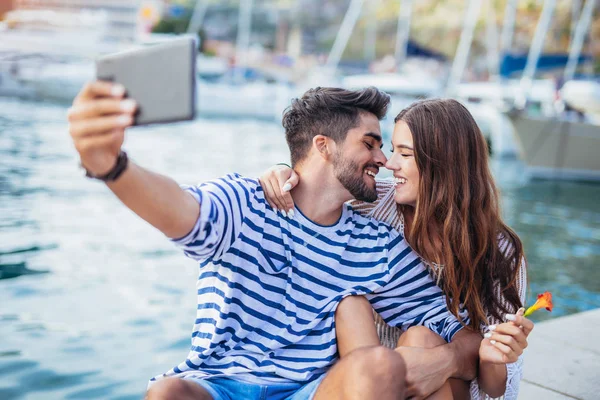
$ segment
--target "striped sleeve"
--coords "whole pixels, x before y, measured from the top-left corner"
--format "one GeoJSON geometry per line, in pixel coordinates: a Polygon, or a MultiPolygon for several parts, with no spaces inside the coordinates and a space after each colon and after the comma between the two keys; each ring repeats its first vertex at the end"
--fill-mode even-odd
{"type": "Polygon", "coordinates": [[[354,210],[364,216],[372,217],[378,220],[383,221],[393,226],[395,226],[393,222],[385,218],[385,215],[389,214],[398,216],[396,204],[393,200],[394,188],[393,182],[388,180],[376,180],[377,199],[373,202],[368,202],[357,200],[353,200],[349,203],[354,210]]]}
{"type": "Polygon", "coordinates": [[[200,203],[200,215],[193,229],[184,237],[171,240],[183,250],[185,255],[193,259],[200,261],[218,259],[229,249],[239,234],[245,211],[248,207],[250,193],[253,189],[247,180],[236,174],[232,174],[225,177],[194,186],[181,185],[183,189],[192,195],[200,203]]]}
{"type": "Polygon", "coordinates": [[[416,325],[422,325],[437,333],[449,343],[453,337],[462,327],[461,323],[447,310],[445,296],[441,290],[436,284],[416,253],[411,250],[401,235],[389,243],[389,268],[390,274],[388,283],[376,292],[367,296],[374,309],[389,325],[400,327],[404,330],[416,325]]]}

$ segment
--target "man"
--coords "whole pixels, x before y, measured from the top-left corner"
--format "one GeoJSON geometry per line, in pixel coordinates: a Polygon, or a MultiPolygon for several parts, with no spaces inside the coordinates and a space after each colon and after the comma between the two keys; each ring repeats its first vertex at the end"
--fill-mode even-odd
{"type": "Polygon", "coordinates": [[[311,399],[394,399],[425,396],[434,392],[449,376],[473,379],[480,336],[461,331],[461,325],[446,309],[445,300],[417,256],[398,233],[384,223],[362,217],[344,203],[351,199],[376,200],[375,175],[386,160],[381,150],[382,143],[379,122],[386,112],[390,97],[373,88],[357,91],[318,87],[295,100],[284,116],[283,122],[292,159],[302,182],[291,192],[297,207],[295,216],[283,216],[266,203],[259,181],[232,175],[194,187],[181,187],[170,179],[131,163],[121,149],[125,128],[131,124],[135,106],[134,100],[122,100],[124,88],[104,82],[89,83],[75,100],[69,115],[71,137],[89,176],[101,178],[125,205],[174,241],[190,257],[199,261],[201,268],[198,284],[198,310],[192,337],[192,348],[185,362],[151,381],[148,398],[213,399],[265,398],[298,400],[311,399]],[[382,347],[359,348],[337,363],[334,316],[338,302],[350,295],[365,295],[379,314],[390,324],[406,327],[421,324],[454,342],[428,350],[420,349],[402,354],[382,347]],[[405,379],[407,365],[411,370],[412,382],[405,379]]]}

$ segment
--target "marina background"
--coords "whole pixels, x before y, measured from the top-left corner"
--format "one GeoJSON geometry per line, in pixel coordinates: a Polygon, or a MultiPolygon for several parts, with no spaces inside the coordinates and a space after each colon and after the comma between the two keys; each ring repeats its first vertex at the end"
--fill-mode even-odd
{"type": "MultiPolygon", "coordinates": [[[[6,30],[0,32],[0,63],[10,74],[13,57],[35,54],[34,63],[19,64],[25,73],[0,100],[0,399],[77,399],[81,398],[140,399],[143,395],[148,379],[171,368],[187,353],[195,310],[195,283],[198,265],[182,256],[165,238],[121,205],[103,184],[85,179],[69,136],[66,115],[70,101],[60,98],[69,90],[77,90],[90,73],[91,54],[77,56],[82,39],[70,55],[56,54],[55,49],[18,51],[10,43],[38,45],[38,35],[6,30]]],[[[237,32],[227,33],[210,43],[213,53],[224,52],[225,59],[206,61],[198,75],[206,98],[199,101],[199,116],[194,121],[129,129],[125,145],[130,157],[142,165],[190,185],[234,171],[255,177],[274,164],[290,159],[279,119],[285,105],[315,78],[289,67],[290,60],[307,68],[325,66],[343,16],[353,2],[330,2],[337,24],[329,28],[329,41],[309,37],[291,47],[301,55],[281,57],[264,68],[249,68],[242,81],[235,69],[237,32]],[[227,96],[233,87],[240,102],[234,116],[232,100],[227,96]],[[253,98],[276,98],[268,107],[253,98]],[[229,106],[207,112],[207,106],[221,103],[229,106]],[[210,74],[222,73],[224,67],[227,80],[210,74]],[[243,104],[260,106],[256,108],[242,108],[243,104]]],[[[552,313],[540,312],[532,317],[537,322],[600,308],[600,184],[569,179],[532,179],[521,156],[508,116],[480,100],[471,107],[486,133],[502,125],[499,135],[512,141],[496,147],[490,163],[502,193],[503,212],[507,222],[522,238],[529,264],[529,299],[546,290],[553,292],[555,307],[552,313]]],[[[393,45],[380,45],[371,64],[364,46],[352,38],[339,64],[344,73],[329,77],[334,84],[349,84],[350,74],[371,78],[394,57],[393,45]]],[[[128,11],[136,22],[127,28],[132,37],[107,43],[135,45],[146,22],[156,28],[160,13],[192,12],[194,4],[176,1],[151,8],[150,2],[122,2],[121,11],[128,11]]],[[[446,72],[447,79],[460,37],[467,2],[454,2],[452,46],[433,49],[434,57],[414,58],[406,63],[446,72]],[[447,60],[438,65],[437,56],[447,60]]],[[[472,52],[461,81],[490,81],[484,50],[472,52]]],[[[392,115],[431,88],[423,85],[395,94],[392,115]]],[[[592,55],[577,72],[594,75],[597,52],[588,40],[583,53],[592,55]]],[[[233,13],[224,12],[223,21],[237,25],[239,2],[230,3],[233,13]]],[[[544,2],[533,2],[527,18],[537,22],[544,2]]],[[[381,24],[384,30],[386,17],[399,9],[382,0],[385,9],[381,24]]],[[[384,151],[389,151],[390,118],[382,122],[386,136],[384,151]]],[[[533,27],[522,42],[514,42],[526,49],[534,36],[533,27]]],[[[556,40],[553,46],[566,52],[569,40],[556,40]]],[[[358,22],[356,30],[367,36],[368,21],[358,22]]],[[[570,37],[569,19],[564,17],[565,37],[570,37]]],[[[256,47],[247,54],[249,63],[259,53],[256,47]]],[[[428,13],[416,7],[413,20],[428,13]]],[[[251,44],[260,42],[260,35],[246,38],[251,44]]],[[[320,68],[316,82],[324,77],[327,69],[320,68]]],[[[415,21],[417,34],[428,31],[415,21]]],[[[288,2],[292,11],[304,2],[288,2]]],[[[145,36],[147,41],[165,40],[156,36],[145,36]]],[[[558,2],[561,11],[573,3],[558,2]]],[[[277,31],[259,30],[266,37],[277,31]]],[[[16,6],[37,2],[15,1],[16,6]]],[[[207,22],[219,15],[207,13],[207,22]]],[[[592,18],[592,33],[599,19],[592,18]]],[[[578,2],[581,12],[586,2],[578,2]]]]}

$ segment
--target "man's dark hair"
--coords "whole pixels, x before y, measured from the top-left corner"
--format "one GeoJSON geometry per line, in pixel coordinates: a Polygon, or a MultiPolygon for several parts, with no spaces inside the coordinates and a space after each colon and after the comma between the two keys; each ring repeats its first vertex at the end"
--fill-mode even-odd
{"type": "Polygon", "coordinates": [[[291,154],[291,162],[293,166],[305,158],[312,144],[312,139],[317,135],[322,135],[332,138],[337,144],[344,141],[349,130],[358,126],[360,122],[360,114],[365,112],[373,114],[380,120],[385,116],[390,100],[390,96],[373,87],[353,91],[339,88],[324,88],[318,87],[309,90],[300,98],[293,99],[291,106],[285,110],[282,123],[285,130],[286,138],[291,154]]]}

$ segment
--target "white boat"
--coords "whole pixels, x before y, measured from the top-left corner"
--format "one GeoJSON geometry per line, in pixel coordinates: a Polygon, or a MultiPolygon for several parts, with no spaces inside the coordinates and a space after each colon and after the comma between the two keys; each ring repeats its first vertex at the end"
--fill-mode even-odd
{"type": "Polygon", "coordinates": [[[75,97],[86,83],[95,79],[95,67],[93,61],[75,61],[77,62],[53,63],[49,63],[41,67],[37,66],[24,67],[21,73],[21,80],[30,87],[34,88],[36,98],[71,103],[75,97]]]}
{"type": "MultiPolygon", "coordinates": [[[[402,110],[416,101],[426,98],[444,97],[443,92],[444,86],[442,82],[434,77],[423,75],[379,74],[364,74],[346,77],[342,79],[342,86],[349,89],[354,89],[374,86],[390,95],[391,99],[391,106],[388,112],[388,116],[382,121],[382,129],[386,135],[390,135],[394,127],[394,118],[402,110]]],[[[490,101],[470,101],[467,97],[460,100],[472,114],[489,143],[491,152],[494,156],[503,157],[512,157],[517,153],[512,126],[509,119],[490,101]]]]}
{"type": "MultiPolygon", "coordinates": [[[[472,103],[486,103],[501,108],[508,103],[512,103],[514,99],[521,95],[522,90],[520,81],[512,79],[510,80],[475,82],[462,82],[457,85],[454,94],[455,97],[472,103]]],[[[556,82],[551,79],[537,79],[531,82],[531,86],[528,97],[528,106],[531,111],[535,109],[540,115],[551,116],[555,114],[555,109],[554,104],[557,96],[556,89],[556,82]]]]}
{"type": "Polygon", "coordinates": [[[600,83],[592,81],[582,80],[570,80],[564,84],[560,91],[560,97],[568,107],[582,113],[594,124],[600,125],[600,83]]]}
{"type": "MultiPolygon", "coordinates": [[[[516,106],[509,114],[514,126],[519,145],[521,156],[527,167],[528,173],[531,177],[575,180],[600,181],[600,128],[597,117],[600,103],[600,87],[599,83],[573,80],[575,70],[581,51],[585,36],[589,29],[594,7],[594,0],[588,0],[583,9],[575,30],[564,75],[565,83],[560,91],[560,97],[555,103],[555,115],[548,117],[531,115],[527,109],[527,102],[523,103],[516,102],[516,106]]],[[[526,87],[531,82],[551,19],[555,1],[548,1],[545,5],[533,40],[524,74],[522,79],[526,87]]],[[[525,92],[524,100],[529,99],[529,93],[525,92]]]]}
{"type": "Polygon", "coordinates": [[[254,118],[268,120],[280,120],[284,107],[281,105],[288,105],[292,96],[292,85],[286,81],[251,68],[231,69],[226,60],[214,57],[207,57],[199,55],[197,61],[197,111],[199,115],[213,117],[254,118]]]}
{"type": "Polygon", "coordinates": [[[517,134],[517,140],[522,158],[527,166],[528,174],[533,178],[600,181],[600,126],[582,120],[578,121],[576,115],[566,115],[559,118],[535,117],[517,113],[512,115],[511,119],[517,134]]]}
{"type": "Polygon", "coordinates": [[[140,4],[135,0],[125,0],[118,5],[111,1],[96,0],[92,7],[66,0],[58,0],[51,2],[41,2],[34,0],[22,0],[15,4],[15,9],[6,14],[2,27],[0,45],[0,95],[71,102],[85,82],[92,80],[95,74],[93,59],[97,56],[122,50],[135,44],[137,39],[137,15],[140,4]]]}
{"type": "Polygon", "coordinates": [[[199,115],[206,116],[242,118],[252,118],[270,120],[276,120],[280,119],[283,111],[282,104],[289,104],[291,97],[291,87],[285,83],[271,82],[263,79],[259,79],[254,81],[248,80],[241,82],[225,77],[215,80],[210,80],[198,78],[197,87],[197,110],[199,115]]]}
{"type": "Polygon", "coordinates": [[[434,77],[423,75],[407,75],[396,73],[383,73],[381,74],[371,74],[351,75],[343,78],[342,83],[344,87],[355,88],[363,87],[367,84],[379,88],[392,96],[417,99],[420,98],[426,98],[439,95],[443,87],[442,83],[434,77]]]}

